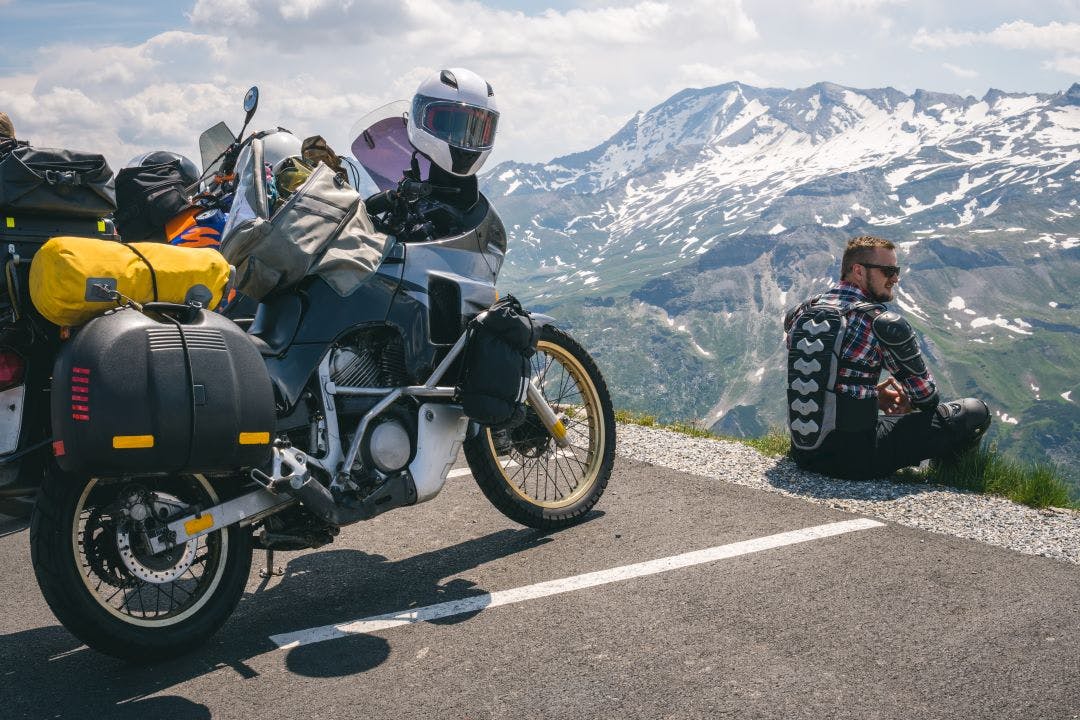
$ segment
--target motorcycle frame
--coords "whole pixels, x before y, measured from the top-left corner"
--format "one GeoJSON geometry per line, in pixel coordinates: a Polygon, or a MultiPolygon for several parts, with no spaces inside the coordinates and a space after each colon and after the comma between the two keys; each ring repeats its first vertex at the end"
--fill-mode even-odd
{"type": "MultiPolygon", "coordinates": [[[[276,490],[287,485],[296,489],[309,478],[305,465],[314,465],[331,477],[331,488],[343,488],[360,449],[360,445],[370,423],[400,398],[407,397],[452,400],[457,392],[456,387],[437,385],[464,349],[469,338],[466,330],[431,374],[423,385],[388,388],[337,386],[330,379],[330,352],[320,362],[318,373],[321,397],[326,415],[327,454],[319,458],[299,450],[275,447],[272,474],[259,482],[259,489],[215,506],[171,521],[163,534],[147,538],[154,552],[161,552],[233,524],[248,525],[294,504],[297,499],[292,493],[276,490]],[[343,451],[334,397],[339,396],[376,396],[382,398],[360,421],[347,453],[343,451]]],[[[567,444],[561,422],[536,386],[531,380],[528,386],[528,400],[561,447],[567,444]]],[[[420,478],[427,488],[417,502],[429,500],[442,490],[451,457],[447,461],[439,478],[420,478]]]]}

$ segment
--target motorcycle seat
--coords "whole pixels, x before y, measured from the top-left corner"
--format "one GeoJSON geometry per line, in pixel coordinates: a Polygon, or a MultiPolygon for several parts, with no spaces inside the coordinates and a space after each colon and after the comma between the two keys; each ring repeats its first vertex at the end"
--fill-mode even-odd
{"type": "Polygon", "coordinates": [[[263,357],[274,357],[282,355],[292,342],[300,323],[303,307],[301,298],[294,294],[284,294],[265,299],[258,307],[254,318],[248,330],[248,336],[263,357]]]}

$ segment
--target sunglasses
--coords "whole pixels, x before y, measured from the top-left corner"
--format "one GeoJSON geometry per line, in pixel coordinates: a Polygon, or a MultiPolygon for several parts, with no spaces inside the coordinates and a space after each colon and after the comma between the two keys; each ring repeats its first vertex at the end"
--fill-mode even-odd
{"type": "Polygon", "coordinates": [[[887,277],[898,277],[901,269],[899,265],[884,265],[869,263],[855,263],[867,268],[875,268],[880,270],[887,277]]]}

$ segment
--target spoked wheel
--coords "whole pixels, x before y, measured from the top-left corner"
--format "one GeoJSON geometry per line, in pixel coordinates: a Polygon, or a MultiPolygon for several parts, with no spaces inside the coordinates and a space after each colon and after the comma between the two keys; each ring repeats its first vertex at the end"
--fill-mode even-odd
{"type": "Polygon", "coordinates": [[[594,362],[585,350],[567,334],[554,328],[546,327],[541,332],[537,352],[532,359],[532,377],[550,406],[566,427],[569,446],[559,447],[533,408],[528,406],[525,421],[513,429],[494,431],[484,428],[464,445],[467,461],[477,482],[488,499],[508,517],[527,526],[544,529],[556,529],[578,523],[600,498],[607,484],[614,460],[615,440],[614,412],[606,385],[594,362]]]}
{"type": "Polygon", "coordinates": [[[104,653],[128,659],[160,658],[180,654],[205,642],[225,621],[241,598],[249,573],[252,553],[250,531],[233,526],[156,553],[148,543],[146,531],[190,512],[190,506],[210,507],[219,501],[213,485],[201,475],[103,482],[52,471],[45,477],[31,523],[31,550],[35,572],[44,597],[59,620],[82,641],[104,653]]]}

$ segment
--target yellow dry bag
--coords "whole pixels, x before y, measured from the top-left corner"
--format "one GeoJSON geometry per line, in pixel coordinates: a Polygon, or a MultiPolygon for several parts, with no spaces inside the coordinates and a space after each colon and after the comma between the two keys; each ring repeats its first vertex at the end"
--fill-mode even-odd
{"type": "Polygon", "coordinates": [[[107,240],[78,237],[55,237],[44,244],[34,256],[29,273],[30,296],[36,309],[49,321],[60,326],[79,326],[123,302],[115,299],[115,294],[139,303],[162,301],[179,303],[196,302],[211,310],[220,303],[229,283],[231,270],[225,258],[216,250],[181,247],[151,242],[125,244],[107,240]]]}

